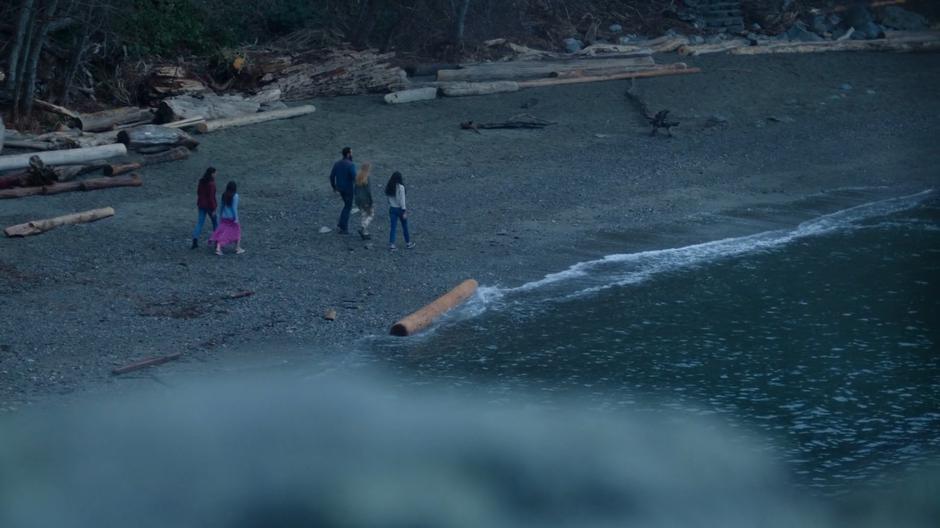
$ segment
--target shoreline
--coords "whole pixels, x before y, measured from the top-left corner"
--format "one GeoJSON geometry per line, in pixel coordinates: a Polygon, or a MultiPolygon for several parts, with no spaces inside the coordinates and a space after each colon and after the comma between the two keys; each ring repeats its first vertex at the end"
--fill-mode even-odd
{"type": "Polygon", "coordinates": [[[147,356],[183,351],[183,360],[156,370],[206,372],[223,369],[247,349],[272,342],[301,343],[308,349],[336,348],[362,337],[386,332],[390,324],[470,276],[484,285],[522,283],[599,256],[703,240],[702,233],[731,235],[782,222],[760,216],[760,209],[818,196],[817,210],[865,202],[867,196],[898,196],[934,187],[940,154],[931,145],[939,130],[940,96],[928,91],[940,77],[940,54],[894,55],[864,53],[825,56],[695,57],[705,74],[654,79],[638,85],[652,107],[670,108],[683,124],[672,139],[652,138],[622,94],[627,84],[617,82],[533,90],[510,94],[384,107],[378,95],[314,101],[319,110],[311,116],[208,135],[191,159],[144,170],[145,187],[0,201],[0,219],[7,224],[112,204],[116,218],[20,240],[0,239],[0,412],[153,382],[154,371],[114,379],[110,368],[147,356]],[[239,182],[247,254],[217,258],[205,248],[187,250],[195,213],[195,182],[208,164],[219,168],[219,188],[230,178],[239,182]],[[317,234],[319,226],[333,226],[340,208],[327,183],[329,168],[344,145],[352,145],[357,160],[374,162],[372,188],[379,202],[371,249],[353,235],[317,234]],[[386,251],[387,222],[379,189],[392,170],[402,170],[409,188],[415,250],[386,251]],[[458,129],[459,121],[504,119],[535,99],[528,112],[559,123],[542,131],[489,131],[479,135],[458,129]],[[241,290],[255,291],[250,298],[222,301],[219,296],[241,290]],[[336,322],[325,321],[321,315],[331,307],[340,313],[336,322]],[[871,189],[832,197],[826,192],[851,188],[871,189]]]}

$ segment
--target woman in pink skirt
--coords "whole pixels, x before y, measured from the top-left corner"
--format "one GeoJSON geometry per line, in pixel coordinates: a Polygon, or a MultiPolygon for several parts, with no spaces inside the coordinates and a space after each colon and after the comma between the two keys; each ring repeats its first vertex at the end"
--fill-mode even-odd
{"type": "Polygon", "coordinates": [[[222,256],[222,247],[235,243],[236,247],[236,253],[241,254],[246,251],[240,246],[241,234],[241,230],[238,217],[238,210],[239,196],[237,193],[237,187],[235,181],[230,181],[227,185],[222,197],[219,215],[220,219],[220,225],[214,232],[210,238],[210,242],[216,242],[216,254],[222,256]]]}

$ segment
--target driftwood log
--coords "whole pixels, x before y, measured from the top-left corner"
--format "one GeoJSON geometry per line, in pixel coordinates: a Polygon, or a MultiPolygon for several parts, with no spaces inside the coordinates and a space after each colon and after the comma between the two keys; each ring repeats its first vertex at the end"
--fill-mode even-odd
{"type": "Polygon", "coordinates": [[[396,336],[409,336],[421,331],[446,312],[465,301],[473,295],[477,288],[477,281],[468,279],[447,293],[426,306],[395,323],[390,330],[390,334],[396,336]]]}
{"type": "Polygon", "coordinates": [[[12,170],[25,168],[29,166],[29,161],[32,156],[37,156],[47,165],[61,165],[74,164],[126,155],[127,150],[124,144],[111,144],[102,146],[62,150],[50,151],[35,154],[25,154],[5,156],[0,156],[0,171],[12,170]]]}
{"type": "Polygon", "coordinates": [[[570,84],[607,81],[628,79],[653,77],[669,75],[687,74],[698,73],[702,71],[698,68],[687,67],[685,63],[676,63],[660,66],[654,69],[613,74],[539,79],[518,82],[520,88],[528,88],[570,84]]]}
{"type": "Polygon", "coordinates": [[[201,116],[197,116],[189,118],[162,124],[162,126],[173,128],[181,128],[194,127],[199,124],[205,122],[205,119],[201,116]]]}
{"type": "Polygon", "coordinates": [[[655,114],[651,113],[646,103],[636,91],[635,78],[625,93],[626,97],[630,100],[651,127],[651,136],[657,135],[659,129],[665,129],[668,136],[672,137],[671,128],[678,126],[678,122],[668,121],[669,110],[661,110],[655,114]]]}
{"type": "Polygon", "coordinates": [[[301,100],[319,96],[351,95],[367,93],[385,93],[407,88],[407,76],[404,70],[390,63],[395,53],[379,53],[373,49],[357,50],[345,48],[318,49],[297,53],[274,50],[257,50],[248,52],[248,59],[252,72],[265,87],[275,87],[281,90],[282,98],[287,101],[301,100]]]}
{"type": "Polygon", "coordinates": [[[139,159],[139,163],[144,166],[149,165],[172,161],[182,160],[188,158],[190,154],[190,150],[182,145],[157,154],[147,155],[143,156],[139,159]]]}
{"type": "Polygon", "coordinates": [[[0,151],[1,153],[4,147],[5,133],[5,126],[3,122],[2,116],[0,116],[0,151]]]}
{"type": "Polygon", "coordinates": [[[464,122],[460,124],[461,129],[477,131],[481,129],[539,129],[544,128],[555,123],[532,116],[528,114],[521,114],[511,117],[508,121],[487,123],[476,123],[472,121],[464,122]]]}
{"type": "Polygon", "coordinates": [[[695,45],[689,44],[681,46],[677,51],[680,55],[687,56],[695,56],[714,53],[720,53],[743,47],[750,46],[750,41],[746,39],[733,39],[713,44],[703,44],[695,45]]]}
{"type": "Polygon", "coordinates": [[[183,355],[178,352],[169,355],[144,359],[112,370],[112,375],[118,375],[127,373],[149,367],[158,365],[179,359],[183,355]]]}
{"type": "Polygon", "coordinates": [[[199,141],[180,129],[167,127],[159,125],[145,125],[120,131],[117,136],[118,141],[131,150],[144,150],[158,147],[166,149],[178,146],[182,146],[193,149],[199,145],[199,141]]]}
{"type": "Polygon", "coordinates": [[[129,175],[114,177],[106,177],[52,184],[44,186],[22,187],[0,190],[0,199],[18,198],[37,195],[53,195],[68,192],[96,190],[115,187],[134,187],[141,186],[143,182],[138,174],[134,173],[129,175]]]}
{"type": "Polygon", "coordinates": [[[172,122],[200,117],[206,120],[226,119],[255,113],[259,111],[261,103],[238,95],[230,95],[220,96],[212,94],[206,94],[200,97],[185,95],[165,99],[160,103],[157,113],[159,122],[172,122]]]}
{"type": "Polygon", "coordinates": [[[610,70],[631,71],[644,66],[648,67],[655,65],[653,58],[649,55],[638,55],[629,57],[558,60],[534,60],[484,63],[465,66],[457,70],[439,70],[437,76],[437,80],[443,82],[462,81],[471,82],[509,80],[524,80],[544,78],[558,75],[565,72],[580,70],[610,70]]]}
{"type": "Polygon", "coordinates": [[[877,51],[910,52],[935,50],[940,49],[940,32],[933,31],[923,32],[887,32],[886,38],[869,40],[844,40],[809,42],[790,42],[770,43],[756,46],[742,47],[730,50],[731,54],[748,55],[783,53],[812,53],[836,51],[877,51]]]}
{"type": "Polygon", "coordinates": [[[34,99],[34,104],[36,108],[72,119],[80,119],[80,115],[79,113],[58,105],[53,104],[39,99],[34,99]]]}
{"type": "Polygon", "coordinates": [[[36,220],[25,223],[12,226],[5,228],[4,231],[7,237],[23,237],[41,234],[64,225],[87,223],[110,217],[115,214],[114,208],[109,207],[56,217],[50,219],[36,220]]]}
{"type": "Polygon", "coordinates": [[[107,176],[115,176],[136,170],[142,167],[140,163],[129,163],[127,164],[112,164],[106,165],[103,169],[104,174],[107,176]]]}
{"type": "Polygon", "coordinates": [[[131,123],[144,122],[149,122],[153,120],[153,111],[148,108],[124,107],[90,114],[81,114],[76,118],[72,119],[72,126],[86,132],[98,132],[111,130],[120,125],[131,123]]]}
{"type": "Polygon", "coordinates": [[[226,119],[207,121],[196,126],[196,130],[201,133],[205,133],[221,129],[249,125],[268,121],[291,118],[309,114],[316,110],[313,105],[303,105],[280,110],[276,110],[226,119]]]}
{"type": "Polygon", "coordinates": [[[384,95],[384,101],[389,104],[400,104],[437,99],[438,88],[434,87],[424,87],[397,91],[384,95]]]}
{"type": "Polygon", "coordinates": [[[440,86],[440,90],[442,94],[449,97],[453,97],[496,94],[501,93],[515,92],[519,90],[519,84],[514,81],[494,81],[490,82],[463,82],[445,83],[440,86]]]}

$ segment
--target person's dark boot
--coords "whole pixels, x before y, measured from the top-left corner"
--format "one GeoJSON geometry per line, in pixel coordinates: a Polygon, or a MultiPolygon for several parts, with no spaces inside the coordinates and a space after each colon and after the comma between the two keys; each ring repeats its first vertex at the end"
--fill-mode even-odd
{"type": "Polygon", "coordinates": [[[191,249],[197,249],[198,245],[198,240],[197,238],[193,238],[192,241],[191,249]]]}

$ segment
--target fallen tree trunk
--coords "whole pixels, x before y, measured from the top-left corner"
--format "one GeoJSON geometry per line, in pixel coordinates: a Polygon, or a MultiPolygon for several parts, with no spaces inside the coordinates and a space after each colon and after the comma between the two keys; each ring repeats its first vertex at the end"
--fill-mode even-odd
{"type": "Polygon", "coordinates": [[[0,190],[0,199],[8,199],[25,197],[37,195],[53,195],[68,192],[97,190],[114,187],[132,187],[141,186],[143,182],[138,174],[134,173],[129,175],[116,177],[108,177],[52,184],[44,186],[28,187],[22,187],[0,190]]]}
{"type": "Polygon", "coordinates": [[[424,87],[398,91],[384,95],[384,101],[389,104],[401,104],[427,100],[432,100],[437,98],[438,89],[435,87],[424,87]]]}
{"type": "Polygon", "coordinates": [[[6,156],[0,156],[0,171],[13,170],[29,167],[29,159],[33,156],[37,156],[47,165],[59,165],[74,164],[120,156],[128,154],[124,144],[112,144],[102,146],[42,152],[37,154],[25,154],[6,156]]]}
{"type": "Polygon", "coordinates": [[[390,330],[390,334],[396,336],[407,336],[415,334],[430,325],[435,320],[448,311],[472,296],[476,290],[478,285],[476,280],[468,279],[447,293],[426,306],[395,323],[390,330]]]}
{"type": "Polygon", "coordinates": [[[538,79],[518,82],[520,88],[527,88],[593,82],[597,82],[638,78],[643,78],[670,75],[698,73],[702,71],[698,68],[692,68],[688,67],[683,63],[674,63],[676,64],[665,65],[657,69],[622,73],[598,76],[588,76],[561,78],[538,79]]]}
{"type": "Polygon", "coordinates": [[[128,164],[114,164],[106,165],[103,171],[106,176],[115,176],[136,170],[142,167],[140,163],[130,163],[128,164]]]}
{"type": "Polygon", "coordinates": [[[522,80],[543,78],[569,71],[576,70],[595,69],[631,71],[639,67],[655,65],[653,58],[649,55],[640,55],[635,57],[615,58],[605,58],[562,60],[536,60],[501,62],[485,63],[469,65],[457,70],[440,70],[437,75],[437,81],[466,81],[471,82],[509,80],[522,80]]]}
{"type": "Polygon", "coordinates": [[[159,125],[145,125],[121,131],[117,134],[117,140],[131,150],[158,147],[170,148],[178,146],[182,146],[193,149],[199,145],[199,141],[180,129],[166,127],[159,125]]]}
{"type": "Polygon", "coordinates": [[[153,120],[153,111],[148,108],[124,107],[90,114],[81,114],[76,118],[72,119],[72,125],[86,132],[98,132],[107,131],[112,129],[119,125],[144,121],[149,122],[153,120]]]}
{"type": "Polygon", "coordinates": [[[249,125],[274,120],[284,119],[296,117],[312,113],[317,109],[312,105],[303,105],[297,107],[258,113],[235,118],[207,121],[203,124],[197,125],[196,130],[201,133],[205,133],[221,129],[249,125]]]}
{"type": "Polygon", "coordinates": [[[41,234],[63,225],[86,223],[92,222],[112,216],[115,214],[114,208],[109,207],[61,216],[49,219],[37,220],[5,228],[4,231],[7,237],[20,237],[31,236],[41,234]]]}
{"type": "Polygon", "coordinates": [[[935,50],[940,49],[940,32],[890,32],[887,38],[868,40],[846,40],[790,43],[784,42],[737,48],[729,52],[738,55],[749,55],[783,53],[812,53],[836,51],[878,51],[909,52],[935,50]]]}
{"type": "Polygon", "coordinates": [[[482,95],[487,95],[500,93],[515,92],[519,90],[519,84],[514,81],[494,81],[492,82],[478,82],[474,83],[466,82],[459,82],[443,84],[439,87],[444,96],[452,97],[482,95]]]}
{"type": "Polygon", "coordinates": [[[63,148],[62,146],[55,144],[51,142],[32,139],[24,139],[20,140],[14,139],[5,141],[5,146],[9,148],[28,150],[48,151],[51,150],[59,150],[63,148]]]}
{"type": "Polygon", "coordinates": [[[80,175],[86,174],[103,168],[109,165],[103,160],[97,160],[88,164],[58,166],[51,168],[56,175],[59,182],[64,182],[69,181],[80,175]]]}
{"type": "Polygon", "coordinates": [[[190,150],[184,146],[179,146],[158,154],[148,155],[142,156],[139,163],[144,166],[149,165],[172,161],[182,160],[188,158],[190,154],[190,150]]]}

